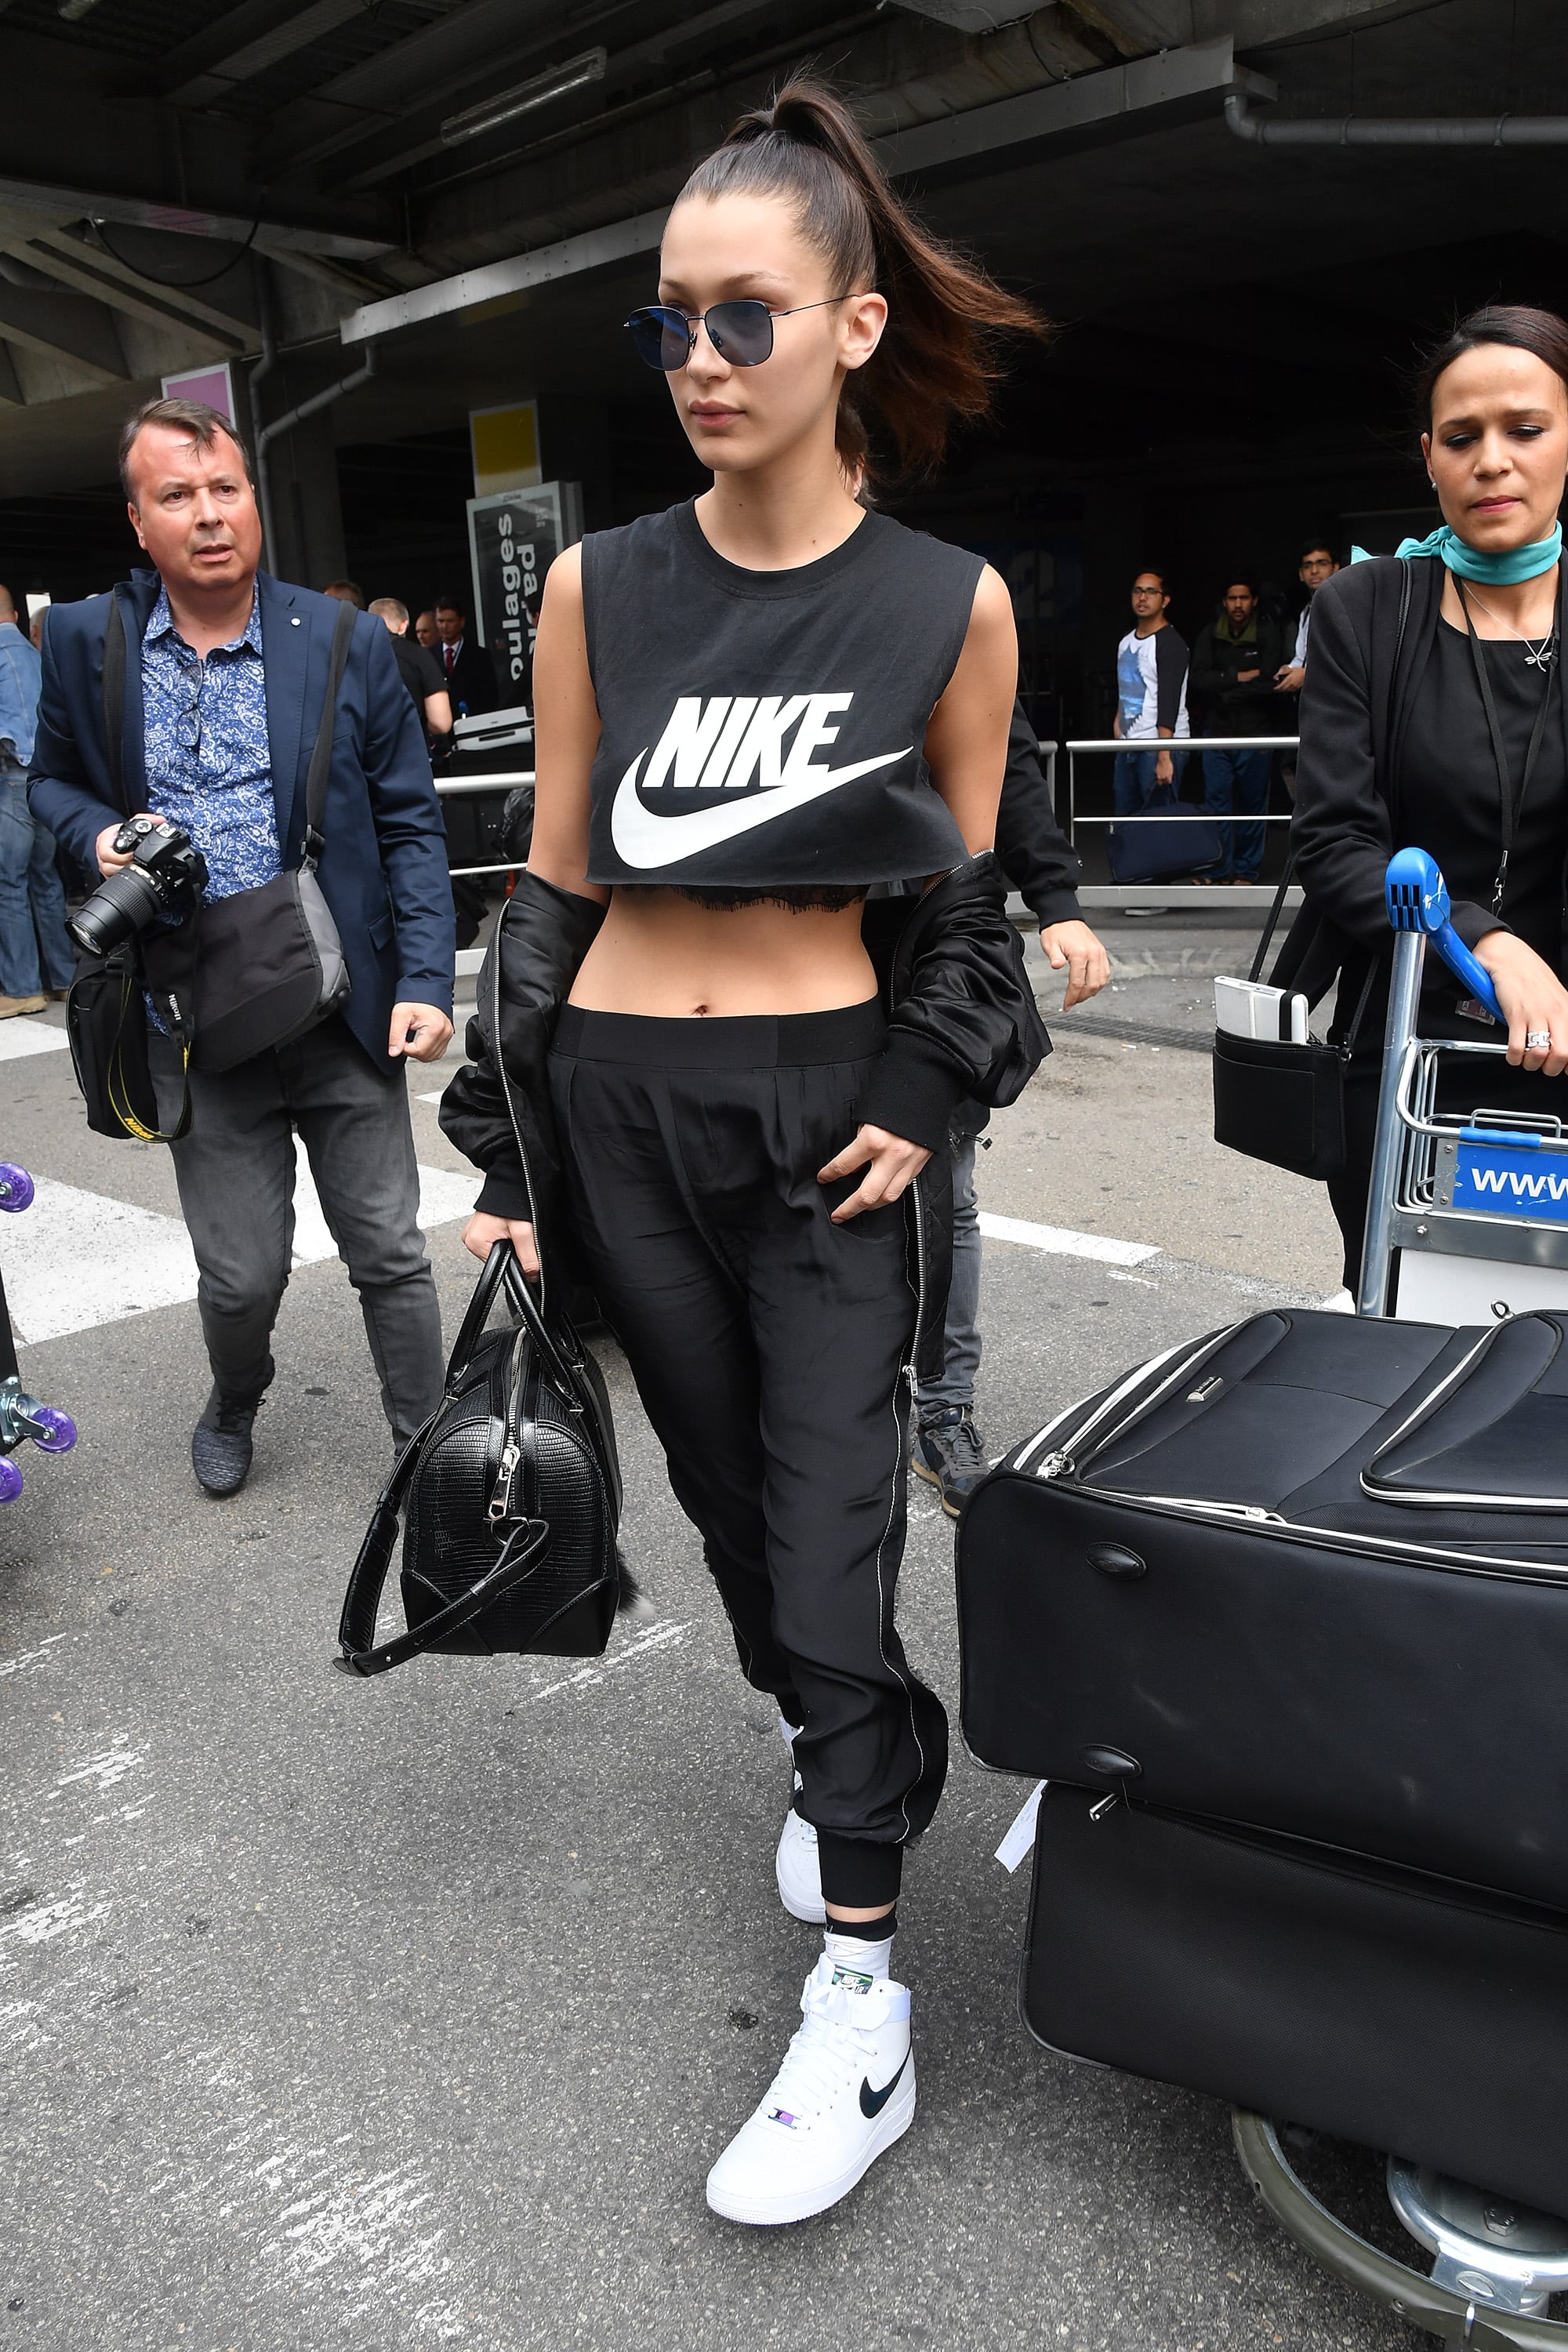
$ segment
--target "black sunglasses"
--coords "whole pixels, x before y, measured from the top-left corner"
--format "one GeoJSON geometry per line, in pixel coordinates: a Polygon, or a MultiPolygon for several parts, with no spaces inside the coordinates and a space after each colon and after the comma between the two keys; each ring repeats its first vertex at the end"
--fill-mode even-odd
{"type": "Polygon", "coordinates": [[[671,306],[655,305],[637,310],[625,321],[640,358],[650,367],[667,373],[685,368],[695,347],[697,325],[704,326],[715,352],[731,365],[751,367],[763,363],[773,351],[773,320],[850,299],[846,295],[773,313],[762,299],[746,298],[721,302],[693,317],[671,306]]]}

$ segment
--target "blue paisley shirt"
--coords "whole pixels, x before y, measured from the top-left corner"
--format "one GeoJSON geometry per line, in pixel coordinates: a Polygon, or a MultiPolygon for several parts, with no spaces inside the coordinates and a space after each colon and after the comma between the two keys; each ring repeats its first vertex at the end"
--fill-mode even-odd
{"type": "Polygon", "coordinates": [[[258,590],[254,590],[250,616],[242,634],[202,658],[178,635],[164,590],[161,589],[145,630],[141,652],[148,808],[184,830],[206,861],[210,878],[204,897],[210,901],[265,884],[281,872],[270,767],[258,590]]]}

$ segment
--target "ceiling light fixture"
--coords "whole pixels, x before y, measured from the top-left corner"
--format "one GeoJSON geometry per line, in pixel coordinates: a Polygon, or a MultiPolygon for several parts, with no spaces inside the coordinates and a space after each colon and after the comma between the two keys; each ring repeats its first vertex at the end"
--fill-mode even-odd
{"type": "Polygon", "coordinates": [[[604,78],[607,63],[606,48],[598,46],[442,121],[439,133],[442,143],[449,146],[492,131],[569,91],[604,78]]]}

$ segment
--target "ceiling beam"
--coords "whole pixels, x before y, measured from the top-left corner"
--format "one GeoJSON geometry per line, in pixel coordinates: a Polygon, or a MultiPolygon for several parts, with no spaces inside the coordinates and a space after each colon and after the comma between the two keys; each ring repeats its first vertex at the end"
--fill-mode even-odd
{"type": "Polygon", "coordinates": [[[26,404],[14,358],[8,344],[0,341],[0,403],[21,407],[26,404]]]}
{"type": "Polygon", "coordinates": [[[507,295],[658,247],[668,208],[661,207],[505,261],[486,265],[421,288],[367,305],[345,317],[339,325],[342,341],[352,344],[507,295]]]}
{"type": "MultiPolygon", "coordinates": [[[[257,342],[258,329],[240,315],[221,309],[192,291],[147,280],[100,246],[86,242],[60,226],[29,229],[26,232],[32,244],[47,251],[35,257],[52,268],[57,257],[100,279],[142,292],[171,308],[182,324],[195,323],[212,330],[213,334],[243,349],[257,342]]],[[[115,298],[108,284],[86,289],[112,302],[115,298]]]]}
{"type": "Polygon", "coordinates": [[[201,346],[200,357],[220,358],[235,355],[244,348],[246,339],[232,324],[220,333],[129,285],[97,272],[50,245],[0,230],[0,249],[51,275],[61,284],[154,327],[181,333],[201,346]]]}
{"type": "Polygon", "coordinates": [[[89,373],[101,386],[129,381],[130,374],[110,312],[103,305],[63,289],[58,294],[14,288],[0,281],[0,337],[56,360],[64,360],[89,373]]]}
{"type": "Polygon", "coordinates": [[[292,251],[352,260],[370,259],[394,249],[395,241],[265,219],[258,232],[252,217],[85,187],[79,184],[58,184],[33,178],[0,176],[0,203],[33,207],[47,212],[57,224],[62,215],[97,217],[126,224],[244,244],[253,236],[275,253],[292,251]]]}
{"type": "Polygon", "coordinates": [[[260,74],[363,12],[363,0],[312,0],[302,8],[295,1],[281,10],[270,0],[251,0],[176,50],[168,61],[163,95],[177,105],[204,106],[226,95],[236,86],[260,74]]]}

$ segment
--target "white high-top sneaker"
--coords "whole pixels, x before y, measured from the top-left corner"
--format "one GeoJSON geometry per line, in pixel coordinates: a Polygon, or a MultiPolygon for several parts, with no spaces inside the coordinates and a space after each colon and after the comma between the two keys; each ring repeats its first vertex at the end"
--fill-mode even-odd
{"type": "MultiPolygon", "coordinates": [[[[795,1918],[816,1925],[825,1925],[826,1916],[822,1891],[817,1832],[792,1808],[785,1816],[775,1855],[775,1876],[783,1906],[795,1918]]],[[[780,1734],[792,1751],[796,1729],[780,1717],[780,1734]]],[[[797,1793],[803,1784],[798,1771],[794,1774],[794,1788],[797,1793]]]]}
{"type": "Polygon", "coordinates": [[[710,2170],[706,2199],[713,2212],[737,2222],[767,2226],[802,2221],[836,2204],[858,2184],[876,2158],[909,2129],[917,2103],[908,1989],[888,1979],[875,1979],[835,1962],[825,1953],[805,1982],[802,1997],[803,2021],[766,2095],[710,2170]]]}

